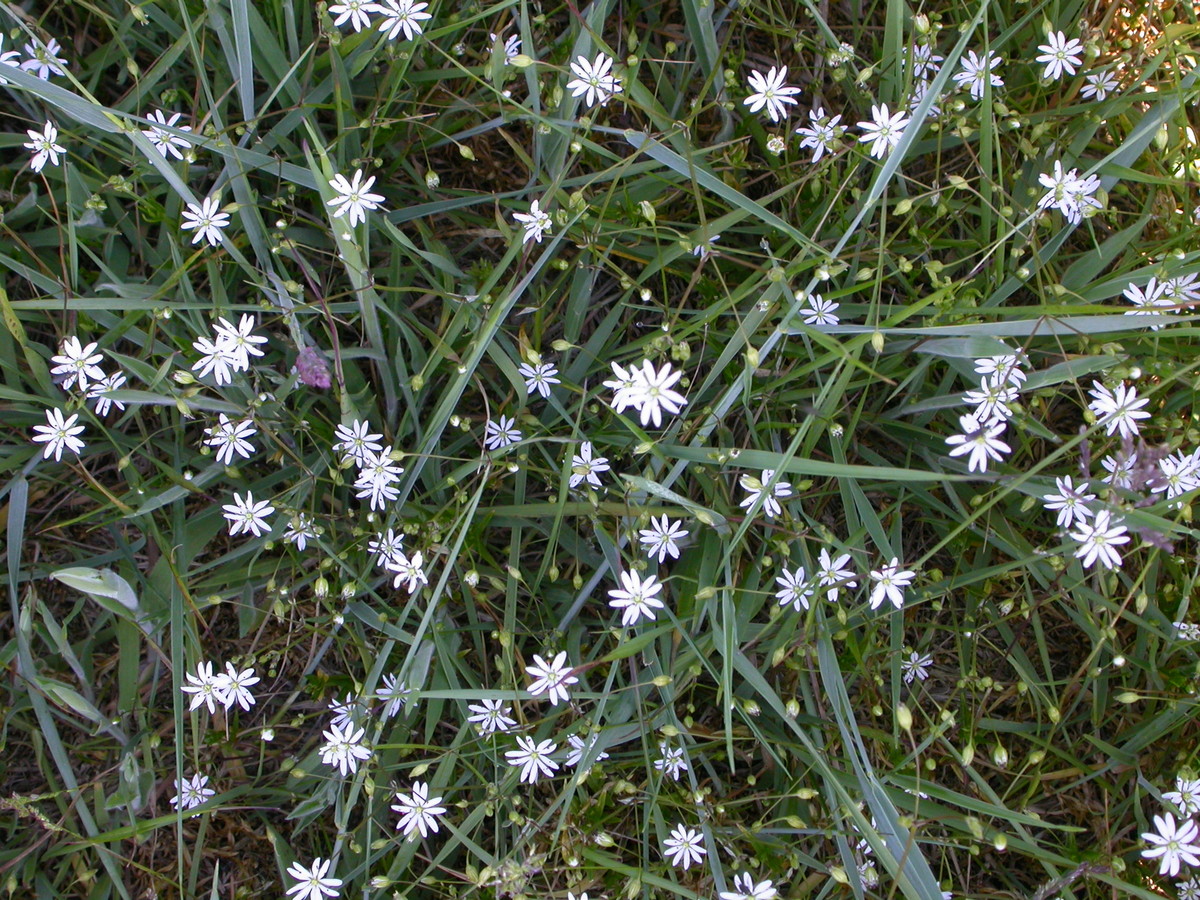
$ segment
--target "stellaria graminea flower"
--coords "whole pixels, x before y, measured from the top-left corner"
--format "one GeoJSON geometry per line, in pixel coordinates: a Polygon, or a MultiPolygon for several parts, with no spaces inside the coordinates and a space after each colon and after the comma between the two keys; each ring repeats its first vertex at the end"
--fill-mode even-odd
{"type": "Polygon", "coordinates": [[[787,75],[786,67],[770,67],[765,76],[757,71],[751,71],[747,80],[754,91],[743,102],[753,114],[764,108],[772,123],[787,117],[788,112],[787,107],[798,103],[794,96],[800,93],[802,89],[786,85],[787,75]]]}
{"type": "Polygon", "coordinates": [[[399,589],[403,584],[410,595],[414,594],[423,586],[428,584],[428,578],[423,567],[423,555],[419,550],[410,557],[401,553],[389,560],[385,565],[388,571],[395,573],[393,587],[399,589]]]}
{"type": "Polygon", "coordinates": [[[438,818],[447,812],[446,808],[440,805],[442,796],[430,797],[428,783],[418,781],[413,783],[410,793],[396,792],[397,803],[391,806],[392,810],[400,815],[396,828],[404,833],[405,838],[410,839],[418,832],[423,839],[439,831],[438,818]]]}
{"type": "Polygon", "coordinates": [[[720,900],[774,900],[779,895],[771,880],[766,880],[756,883],[753,877],[748,872],[733,876],[734,891],[721,891],[719,895],[720,900]]]}
{"type": "Polygon", "coordinates": [[[507,416],[501,415],[497,421],[489,420],[485,426],[485,438],[484,443],[486,448],[493,451],[505,448],[522,440],[523,436],[514,419],[507,416]]]}
{"type": "Polygon", "coordinates": [[[1106,99],[1110,92],[1116,91],[1119,87],[1119,83],[1107,69],[1085,75],[1085,84],[1080,93],[1083,98],[1090,99],[1100,102],[1106,99]]]}
{"type": "Polygon", "coordinates": [[[186,683],[180,687],[181,691],[191,695],[189,710],[195,710],[202,706],[207,706],[210,714],[216,713],[216,703],[226,705],[225,682],[223,674],[214,674],[212,662],[204,661],[198,663],[195,674],[186,673],[186,683]]]}
{"type": "Polygon", "coordinates": [[[822,105],[809,110],[810,122],[795,129],[795,133],[801,135],[801,148],[813,150],[812,163],[817,163],[825,153],[834,153],[839,147],[848,128],[839,124],[842,118],[840,114],[832,117],[827,116],[822,105]]]}
{"type": "Polygon", "coordinates": [[[552,705],[569,700],[568,686],[578,683],[578,678],[571,674],[572,668],[566,663],[567,655],[565,651],[560,651],[550,663],[537,654],[533,656],[534,664],[525,667],[525,672],[535,679],[528,687],[529,694],[536,696],[546,693],[552,705]]]}
{"type": "Polygon", "coordinates": [[[1093,381],[1093,388],[1088,392],[1094,399],[1088,404],[1098,421],[1105,426],[1106,433],[1110,436],[1118,432],[1122,438],[1131,438],[1137,435],[1140,429],[1139,420],[1150,418],[1150,413],[1141,408],[1149,404],[1149,398],[1138,398],[1135,387],[1128,387],[1119,381],[1113,389],[1107,388],[1101,381],[1093,381]]]}
{"type": "Polygon", "coordinates": [[[573,455],[571,461],[572,472],[569,478],[569,487],[575,488],[585,481],[590,485],[597,488],[602,487],[602,483],[599,476],[603,473],[611,470],[607,458],[594,456],[593,444],[589,441],[583,441],[580,446],[579,452],[573,455]]]}
{"type": "Polygon", "coordinates": [[[119,390],[126,384],[126,376],[121,372],[115,372],[106,376],[100,381],[90,386],[86,394],[87,399],[95,401],[95,411],[97,416],[106,416],[113,406],[122,412],[126,408],[125,403],[110,396],[112,392],[119,390]]]}
{"type": "Polygon", "coordinates": [[[662,590],[662,586],[655,575],[649,573],[644,580],[634,571],[622,571],[619,576],[623,587],[609,590],[609,606],[622,611],[622,625],[627,627],[636,624],[641,618],[656,619],[655,610],[664,608],[664,604],[657,596],[662,590]]]}
{"type": "Polygon", "coordinates": [[[553,224],[548,212],[540,208],[539,201],[535,199],[531,202],[529,213],[514,213],[513,218],[524,226],[523,244],[532,240],[540,244],[543,236],[550,233],[553,224]]]}
{"type": "Polygon", "coordinates": [[[583,97],[585,105],[589,107],[596,105],[605,106],[614,95],[623,89],[620,79],[611,73],[613,59],[601,51],[590,63],[584,55],[579,55],[570,65],[570,71],[576,77],[565,85],[573,97],[583,97]]]}
{"type": "Polygon", "coordinates": [[[1093,511],[1088,507],[1089,503],[1096,499],[1096,495],[1086,492],[1087,484],[1077,486],[1073,485],[1071,476],[1056,477],[1056,493],[1043,495],[1044,507],[1047,511],[1056,512],[1056,524],[1059,528],[1068,529],[1075,521],[1084,522],[1093,515],[1093,511]]]}
{"type": "MultiPolygon", "coordinates": [[[[683,371],[673,371],[671,364],[667,361],[657,370],[651,360],[645,359],[640,366],[631,367],[629,371],[629,382],[618,387],[613,402],[614,409],[634,406],[639,412],[640,422],[644,426],[652,422],[655,427],[661,427],[663,412],[673,415],[678,414],[687,402],[686,398],[673,388],[683,376],[683,371]]],[[[618,366],[613,364],[614,372],[621,374],[618,366]]],[[[613,386],[616,382],[608,381],[604,386],[613,386]]]]}
{"type": "Polygon", "coordinates": [[[1047,43],[1037,47],[1043,53],[1035,59],[1044,65],[1043,78],[1050,80],[1059,80],[1064,73],[1075,76],[1077,67],[1081,64],[1081,59],[1084,49],[1081,42],[1074,38],[1068,40],[1064,32],[1056,31],[1047,35],[1047,43]]]}
{"type": "Polygon", "coordinates": [[[223,505],[224,516],[229,522],[230,534],[234,536],[247,531],[257,537],[272,530],[265,520],[276,510],[268,501],[254,501],[252,493],[248,491],[243,499],[241,495],[235,492],[233,503],[223,505]]]}
{"type": "Polygon", "coordinates": [[[1011,452],[1010,446],[998,438],[1006,428],[1004,420],[994,420],[990,423],[983,423],[972,415],[960,415],[959,424],[962,433],[949,436],[945,440],[952,448],[949,452],[949,456],[954,457],[969,453],[968,472],[986,472],[989,461],[1001,462],[1005,455],[1011,452]]]}
{"type": "Polygon", "coordinates": [[[1161,816],[1153,815],[1156,831],[1144,833],[1140,837],[1152,846],[1140,853],[1142,857],[1148,859],[1159,858],[1159,874],[1175,877],[1179,874],[1181,863],[1192,867],[1200,866],[1200,846],[1197,842],[1198,830],[1196,823],[1190,819],[1185,819],[1177,825],[1173,815],[1168,812],[1161,816]]]}
{"type": "Polygon", "coordinates": [[[509,766],[521,768],[520,779],[522,783],[534,784],[541,776],[551,777],[559,768],[559,763],[550,757],[557,751],[557,745],[548,739],[535,743],[532,738],[522,735],[517,737],[519,749],[504,752],[509,766]]]}
{"type": "Polygon", "coordinates": [[[343,461],[350,461],[361,468],[367,461],[371,453],[381,452],[384,446],[377,441],[383,435],[372,433],[370,423],[356,419],[348,426],[341,423],[335,427],[335,436],[337,440],[332,446],[333,451],[340,454],[343,461]]]}
{"type": "Polygon", "coordinates": [[[915,576],[914,572],[900,569],[899,559],[894,557],[889,563],[878,570],[872,570],[869,574],[871,581],[874,582],[869,598],[869,604],[872,609],[878,608],[885,598],[892,603],[895,608],[899,609],[903,606],[904,598],[903,589],[911,584],[915,576]]]}
{"type": "Polygon", "coordinates": [[[226,709],[230,709],[235,705],[240,706],[244,711],[248,711],[255,704],[256,700],[250,688],[262,680],[254,674],[254,667],[240,670],[231,663],[226,661],[224,673],[215,676],[220,682],[224,697],[223,702],[226,709]]]}
{"type": "Polygon", "coordinates": [[[77,336],[72,335],[64,340],[60,348],[59,354],[51,357],[51,362],[57,364],[50,370],[52,375],[62,377],[62,389],[68,390],[77,385],[80,391],[87,391],[91,382],[99,382],[105,380],[105,374],[99,364],[103,359],[103,354],[95,352],[99,345],[93,341],[83,346],[77,336]]]}
{"type": "Polygon", "coordinates": [[[856,574],[846,566],[851,562],[850,554],[846,553],[833,557],[827,548],[823,547],[819,552],[817,569],[814,575],[819,588],[826,591],[826,597],[829,602],[836,602],[842,589],[857,587],[856,574]]]}
{"type": "Polygon", "coordinates": [[[370,15],[374,10],[374,0],[341,0],[341,2],[328,6],[328,13],[335,17],[332,22],[335,26],[340,27],[348,22],[356,33],[361,32],[364,28],[369,29],[371,24],[370,15]]]}
{"type": "Polygon", "coordinates": [[[431,14],[424,11],[428,6],[428,2],[416,2],[416,0],[381,0],[369,6],[369,11],[381,16],[378,30],[390,40],[396,40],[402,32],[408,41],[423,33],[423,22],[432,18],[431,14]]]}
{"type": "Polygon", "coordinates": [[[687,767],[687,757],[683,748],[675,747],[668,747],[667,743],[659,742],[659,758],[654,761],[654,768],[673,780],[677,782],[687,767]]]}
{"type": "Polygon", "coordinates": [[[322,733],[326,740],[319,752],[323,763],[338,769],[343,777],[357,770],[359,762],[371,758],[372,751],[362,743],[366,730],[351,723],[342,728],[335,724],[322,733]]]}
{"type": "Polygon", "coordinates": [[[170,804],[177,809],[190,810],[199,806],[215,795],[215,791],[208,787],[209,776],[197,773],[190,778],[186,777],[181,781],[177,779],[175,781],[176,795],[169,800],[170,804]]]}
{"type": "Polygon", "coordinates": [[[557,367],[550,363],[540,362],[535,365],[528,363],[522,362],[518,369],[519,375],[524,379],[526,391],[531,395],[536,393],[545,398],[549,398],[552,386],[560,384],[557,367]]]}
{"type": "Polygon", "coordinates": [[[67,64],[67,60],[58,55],[62,49],[58,41],[52,38],[44,44],[39,40],[24,45],[24,51],[27,58],[20,65],[21,69],[32,73],[37,77],[43,80],[48,80],[50,75],[65,76],[64,68],[67,64]]]}
{"type": "MultiPolygon", "coordinates": [[[[520,54],[522,41],[519,35],[514,34],[508,36],[503,43],[504,60],[506,65],[510,64],[513,59],[520,54]]],[[[489,33],[489,42],[494,45],[499,39],[496,33],[489,33]]]]}
{"type": "Polygon", "coordinates": [[[505,733],[518,724],[510,715],[511,707],[502,701],[484,699],[478,704],[468,704],[468,710],[472,713],[467,721],[477,726],[482,736],[488,736],[498,732],[505,733]]]}
{"type": "MultiPolygon", "coordinates": [[[[763,469],[758,477],[748,473],[741,475],[738,483],[748,494],[738,505],[744,509],[750,510],[767,489],[767,485],[775,476],[776,472],[772,469],[763,469]]],[[[777,480],[763,499],[761,509],[769,519],[782,514],[782,507],[778,500],[788,498],[794,495],[791,483],[783,480],[777,480]]]]}
{"type": "Polygon", "coordinates": [[[374,175],[365,179],[362,169],[356,169],[350,181],[343,174],[337,174],[329,181],[329,185],[338,194],[326,204],[334,208],[333,217],[338,218],[348,214],[348,223],[351,228],[361,222],[366,222],[366,212],[377,210],[386,198],[380,194],[372,193],[371,189],[377,179],[374,175]]]}
{"type": "Polygon", "coordinates": [[[932,665],[933,660],[931,655],[919,653],[914,649],[900,664],[904,682],[909,685],[915,680],[925,681],[929,676],[929,670],[932,665]]]}
{"type": "Polygon", "coordinates": [[[813,294],[807,297],[808,305],[798,310],[805,324],[817,326],[839,324],[840,319],[836,312],[840,304],[831,300],[826,300],[821,294],[813,294]]]}
{"type": "Polygon", "coordinates": [[[1039,202],[1039,208],[1057,208],[1071,224],[1077,224],[1092,210],[1100,209],[1104,206],[1095,195],[1102,186],[1097,175],[1090,175],[1082,178],[1075,167],[1065,172],[1060,161],[1054,161],[1054,172],[1039,174],[1039,183],[1048,189],[1039,202]]]}
{"type": "Polygon", "coordinates": [[[650,518],[650,528],[639,530],[639,540],[647,556],[652,559],[657,556],[659,564],[663,563],[668,555],[677,560],[680,554],[678,542],[689,535],[689,531],[683,530],[681,521],[670,521],[665,513],[659,519],[650,518]]]}
{"type": "Polygon", "coordinates": [[[1125,526],[1113,521],[1111,512],[1107,510],[1098,511],[1093,521],[1082,520],[1077,524],[1078,531],[1070,534],[1072,538],[1081,543],[1075,552],[1075,556],[1080,559],[1084,568],[1091,568],[1098,560],[1105,569],[1121,567],[1121,556],[1118,547],[1129,542],[1130,537],[1125,526]]]}
{"type": "Polygon", "coordinates": [[[309,867],[302,866],[298,861],[292,863],[286,871],[289,876],[298,882],[286,891],[286,895],[294,900],[322,900],[326,897],[339,897],[342,880],[327,876],[333,861],[316,857],[309,867]]]}
{"type": "Polygon", "coordinates": [[[32,439],[35,442],[44,442],[43,458],[48,459],[53,456],[56,462],[61,460],[62,451],[66,449],[78,455],[85,447],[85,442],[77,436],[85,430],[83,425],[77,425],[78,413],[65,418],[61,409],[53,408],[46,411],[47,424],[32,426],[35,433],[32,439]]]}
{"type": "Polygon", "coordinates": [[[232,421],[225,413],[220,413],[218,424],[205,429],[206,437],[203,444],[217,449],[216,460],[224,465],[232,465],[235,453],[243,458],[249,458],[255,447],[248,439],[257,433],[251,420],[232,421]]]}
{"type": "MultiPolygon", "coordinates": [[[[598,739],[594,734],[588,741],[578,735],[570,735],[567,740],[571,749],[564,761],[565,765],[572,768],[578,767],[587,753],[594,747],[598,739]]],[[[609,758],[609,753],[600,751],[591,762],[600,762],[609,758]]]]}
{"type": "Polygon", "coordinates": [[[152,144],[164,159],[173,157],[179,160],[183,159],[182,149],[189,149],[192,145],[189,140],[179,135],[166,131],[165,128],[175,128],[180,131],[191,131],[190,125],[176,125],[182,117],[182,113],[173,113],[169,118],[160,110],[154,110],[145,117],[153,124],[148,129],[144,129],[142,133],[152,144]]]}
{"type": "Polygon", "coordinates": [[[283,536],[284,541],[295,545],[298,550],[302,552],[306,549],[308,541],[313,540],[319,535],[311,518],[307,513],[299,512],[291,519],[283,536]]]}
{"type": "Polygon", "coordinates": [[[872,121],[859,121],[858,126],[864,131],[857,140],[861,143],[871,143],[870,156],[882,159],[899,143],[911,119],[903,109],[891,114],[887,104],[872,105],[872,121]]]}
{"type": "Polygon", "coordinates": [[[368,451],[354,484],[355,496],[360,499],[369,498],[370,507],[373,511],[380,510],[398,498],[400,477],[405,472],[404,468],[395,463],[392,457],[393,449],[390,445],[383,448],[377,453],[368,451]]]}
{"type": "Polygon", "coordinates": [[[800,566],[793,571],[784,570],[783,575],[776,577],[775,581],[782,588],[775,594],[780,606],[790,606],[797,612],[808,609],[810,605],[809,601],[814,592],[814,586],[808,577],[804,567],[800,566]]]}
{"type": "Polygon", "coordinates": [[[413,692],[397,674],[383,674],[383,686],[376,691],[375,697],[384,703],[379,713],[384,720],[395,717],[406,704],[409,697],[413,692]]]}
{"type": "Polygon", "coordinates": [[[217,245],[221,239],[221,230],[229,226],[230,220],[229,214],[221,211],[216,197],[206,197],[199,206],[189,202],[182,215],[183,219],[180,227],[184,230],[195,230],[191,243],[195,244],[205,239],[211,247],[217,245]]]}
{"type": "Polygon", "coordinates": [[[971,97],[980,100],[988,83],[993,87],[1003,86],[1003,80],[994,70],[1003,64],[1003,59],[990,50],[981,56],[970,50],[966,56],[960,58],[960,71],[954,74],[953,79],[958,85],[968,87],[971,97]]]}
{"type": "MultiPolygon", "coordinates": [[[[3,51],[3,46],[5,35],[0,33],[0,72],[3,73],[4,67],[20,68],[20,52],[14,49],[3,51]]],[[[0,73],[0,86],[10,83],[0,73]]]]}
{"type": "Polygon", "coordinates": [[[1163,793],[1163,800],[1174,805],[1185,816],[1192,816],[1200,813],[1200,779],[1188,779],[1177,776],[1175,782],[1175,790],[1163,793]]]}
{"type": "Polygon", "coordinates": [[[44,124],[42,132],[34,130],[27,130],[27,134],[31,140],[22,145],[33,153],[30,164],[33,172],[40,172],[48,161],[53,166],[59,166],[59,156],[66,153],[65,149],[57,143],[58,135],[58,128],[48,121],[44,124]]]}
{"type": "Polygon", "coordinates": [[[673,828],[669,836],[663,843],[665,857],[675,866],[687,870],[691,865],[701,863],[707,852],[703,840],[703,835],[699,830],[685,826],[681,823],[673,828]]]}

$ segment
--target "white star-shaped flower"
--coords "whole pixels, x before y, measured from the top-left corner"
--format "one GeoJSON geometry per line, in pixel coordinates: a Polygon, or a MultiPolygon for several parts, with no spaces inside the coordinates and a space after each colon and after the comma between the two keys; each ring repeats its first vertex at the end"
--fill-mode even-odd
{"type": "Polygon", "coordinates": [[[901,570],[898,558],[893,558],[889,563],[878,570],[870,571],[869,576],[873,584],[869,599],[869,604],[872,609],[878,608],[885,598],[891,602],[895,608],[899,609],[903,606],[904,598],[904,593],[903,589],[909,585],[915,577],[915,573],[911,571],[901,570]]]}
{"type": "Polygon", "coordinates": [[[34,130],[27,130],[27,134],[31,140],[22,145],[33,153],[30,165],[34,172],[40,172],[48,161],[53,166],[59,166],[59,156],[65,154],[65,149],[57,143],[58,129],[51,122],[46,122],[41,132],[34,130]]]}
{"type": "Polygon", "coordinates": [[[182,215],[184,221],[180,224],[183,230],[195,230],[191,243],[195,244],[205,239],[212,247],[220,242],[222,230],[230,224],[230,215],[220,211],[218,200],[214,197],[206,197],[199,206],[190,202],[182,215]]]}
{"type": "Polygon", "coordinates": [[[570,71],[576,77],[565,85],[573,97],[583,96],[585,105],[589,107],[598,104],[603,107],[614,95],[622,90],[621,81],[611,73],[613,59],[604,53],[598,53],[594,60],[590,62],[580,54],[570,65],[570,71]]]}
{"type": "Polygon", "coordinates": [[[892,114],[886,104],[872,105],[872,121],[861,121],[857,124],[865,132],[857,138],[860,143],[871,143],[870,156],[877,158],[883,158],[897,145],[903,136],[905,128],[911,120],[903,109],[892,114]]]}
{"type": "Polygon", "coordinates": [[[400,792],[396,794],[397,803],[391,806],[391,810],[401,815],[396,827],[401,830],[406,838],[412,838],[415,833],[419,833],[422,838],[439,831],[438,818],[446,813],[447,809],[440,805],[442,796],[430,797],[428,784],[420,781],[413,783],[410,794],[400,792]]]}
{"type": "Polygon", "coordinates": [[[1064,32],[1059,31],[1048,34],[1048,43],[1037,47],[1043,53],[1036,57],[1036,61],[1044,65],[1043,77],[1049,80],[1059,80],[1064,73],[1074,76],[1079,65],[1085,48],[1078,39],[1073,38],[1068,40],[1064,32]]]}
{"type": "Polygon", "coordinates": [[[297,860],[287,870],[287,874],[298,882],[286,891],[286,895],[296,900],[321,900],[325,897],[339,897],[342,880],[327,876],[333,860],[324,860],[318,856],[309,867],[302,866],[297,860]]]}
{"type": "Polygon", "coordinates": [[[382,17],[378,30],[390,40],[396,40],[402,32],[407,40],[412,40],[423,32],[423,22],[432,18],[431,14],[424,11],[429,3],[410,0],[382,0],[367,8],[370,12],[378,14],[382,17]]]}
{"type": "Polygon", "coordinates": [[[535,679],[528,687],[530,695],[538,696],[546,692],[552,705],[569,700],[568,686],[578,683],[578,678],[571,674],[571,667],[566,664],[567,655],[565,651],[560,651],[550,663],[537,654],[533,656],[534,664],[525,667],[525,672],[535,679]]]}
{"type": "Polygon", "coordinates": [[[327,206],[336,207],[333,213],[333,218],[339,218],[348,213],[348,222],[351,227],[366,220],[366,212],[377,210],[385,199],[383,195],[371,193],[370,189],[376,181],[375,175],[364,180],[364,172],[360,169],[355,171],[351,180],[347,180],[344,175],[338,174],[329,180],[329,185],[339,195],[327,202],[327,206]]]}
{"type": "Polygon", "coordinates": [[[247,531],[257,537],[264,533],[269,533],[270,528],[265,519],[275,512],[275,508],[266,500],[255,502],[251,492],[247,492],[244,499],[235,491],[233,504],[223,504],[224,516],[229,522],[231,536],[247,531]]]}
{"type": "Polygon", "coordinates": [[[77,413],[65,418],[61,409],[54,408],[46,411],[47,425],[33,425],[34,432],[33,441],[45,443],[43,450],[43,458],[48,459],[52,456],[57,461],[61,460],[62,451],[66,449],[78,455],[85,446],[85,442],[77,436],[84,431],[84,426],[76,424],[79,417],[77,413]]]}
{"type": "Polygon", "coordinates": [[[550,233],[553,224],[548,212],[540,208],[539,201],[535,199],[531,203],[529,213],[518,212],[513,214],[513,218],[524,226],[523,244],[532,240],[540,244],[543,236],[550,233]]]}
{"type": "Polygon", "coordinates": [[[664,608],[664,604],[657,596],[662,590],[662,586],[655,575],[649,573],[644,580],[635,571],[625,571],[620,573],[622,588],[609,590],[609,605],[615,609],[622,610],[622,625],[627,627],[636,624],[641,618],[656,619],[655,610],[664,608]]]}
{"type": "Polygon", "coordinates": [[[764,109],[772,122],[776,122],[787,117],[789,105],[796,105],[795,95],[801,93],[801,88],[786,86],[787,68],[782,66],[770,68],[765,76],[757,71],[752,71],[748,77],[749,84],[755,91],[743,101],[752,113],[764,109]]]}

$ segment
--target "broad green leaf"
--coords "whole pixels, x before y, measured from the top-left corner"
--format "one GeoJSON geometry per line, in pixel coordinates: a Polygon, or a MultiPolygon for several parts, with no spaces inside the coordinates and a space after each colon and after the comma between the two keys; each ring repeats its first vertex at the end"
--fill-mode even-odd
{"type": "MultiPolygon", "coordinates": [[[[89,595],[98,601],[115,600],[123,608],[123,612],[139,612],[138,598],[130,585],[123,577],[108,569],[98,569],[83,567],[71,567],[53,572],[50,576],[66,585],[89,595]]],[[[111,604],[101,603],[107,608],[113,611],[117,611],[111,604]]]]}

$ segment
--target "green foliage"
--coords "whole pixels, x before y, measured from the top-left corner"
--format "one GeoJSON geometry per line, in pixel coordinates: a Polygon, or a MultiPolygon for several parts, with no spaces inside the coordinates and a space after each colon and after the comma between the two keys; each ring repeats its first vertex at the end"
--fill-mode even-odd
{"type": "Polygon", "coordinates": [[[1042,501],[1064,474],[1102,486],[1099,458],[1122,449],[1088,406],[1093,381],[1133,384],[1148,401],[1143,460],[1197,448],[1195,326],[1190,304],[1131,317],[1126,287],[1196,275],[1195,25],[1180,8],[1094,12],[1083,4],[703,3],[432,4],[423,34],[410,41],[334,25],[327,8],[278,0],[134,5],[104,1],[0,7],[6,49],[56,37],[69,64],[61,77],[1,67],[0,250],[0,481],[9,608],[0,614],[4,762],[0,762],[0,881],[14,897],[280,897],[291,864],[331,858],[344,897],[715,897],[745,871],[789,897],[1160,897],[1176,888],[1138,853],[1165,791],[1196,772],[1196,643],[1180,638],[1197,580],[1191,498],[1107,491],[1133,536],[1119,569],[1086,568],[1042,501]],[[1028,362],[1003,461],[980,473],[947,452],[980,358],[1014,352],[1028,362]],[[481,700],[506,701],[522,736],[585,745],[580,765],[528,786],[506,759],[514,735],[483,735],[466,719],[481,700]],[[369,421],[402,470],[394,499],[373,511],[333,442],[355,420],[369,421]],[[686,406],[656,427],[601,385],[644,359],[680,372],[686,406]],[[880,160],[857,140],[876,103],[909,110],[915,42],[946,56],[898,143],[880,160]],[[227,385],[193,371],[214,322],[249,315],[268,343],[227,385]],[[63,339],[98,342],[105,370],[126,375],[107,415],[51,373],[63,339]],[[204,661],[256,669],[255,706],[190,710],[189,678],[204,661]],[[817,571],[820,551],[848,555],[858,583],[796,609],[775,599],[784,571],[817,571]],[[371,758],[345,776],[321,760],[331,701],[357,702],[371,758]],[[1098,204],[1075,223],[1039,203],[1054,162],[1099,178],[1098,204]],[[786,123],[747,111],[748,75],[782,64],[803,92],[786,123]],[[390,806],[420,780],[448,807],[437,835],[405,841],[390,806]],[[628,571],[662,578],[664,610],[625,628],[607,598],[628,571]],[[592,107],[566,89],[572,60],[611,54],[622,92],[592,107]],[[31,438],[50,408],[79,415],[87,450],[48,460],[31,438]],[[368,546],[391,528],[422,558],[427,583],[404,590],[368,546]],[[526,667],[563,651],[579,680],[566,704],[530,695],[526,667]],[[1047,81],[1032,50],[1058,29],[1086,44],[1078,75],[1047,81]],[[386,199],[358,225],[338,213],[334,176],[363,172],[386,199]],[[792,131],[819,105],[850,129],[817,163],[792,131]],[[690,532],[678,560],[646,561],[637,533],[665,514],[690,532]],[[1004,82],[974,99],[952,81],[968,51],[998,53],[1004,82]],[[222,416],[254,423],[253,454],[221,462],[203,441],[222,416]],[[917,574],[901,608],[869,606],[870,576],[892,560],[917,574]],[[271,502],[269,532],[232,535],[222,509],[237,494],[271,502]],[[704,864],[681,870],[664,859],[663,842],[680,822],[703,833],[704,864]],[[232,220],[211,245],[180,227],[190,206],[212,197],[232,220]],[[21,134],[50,120],[66,155],[35,173],[21,134]],[[194,814],[172,808],[173,784],[200,772],[215,792],[194,814]],[[573,485],[584,440],[612,465],[601,486],[573,485]],[[546,399],[528,391],[520,366],[553,362],[561,382],[546,399]],[[548,234],[527,242],[518,219],[536,200],[552,217],[548,234]],[[1105,68],[1120,82],[1103,100],[1083,98],[1084,74],[1105,68]],[[484,427],[511,416],[521,441],[492,450],[484,427]],[[840,304],[838,325],[804,321],[815,294],[840,304]],[[393,677],[411,691],[395,717],[379,715],[393,677]],[[178,159],[157,151],[149,127],[189,143],[178,159]],[[678,782],[656,765],[666,747],[687,752],[678,782]],[[786,481],[793,490],[773,517],[769,497],[786,481]],[[147,118],[157,110],[184,113],[171,127],[147,118]],[[312,522],[307,548],[284,535],[312,522]]]}

